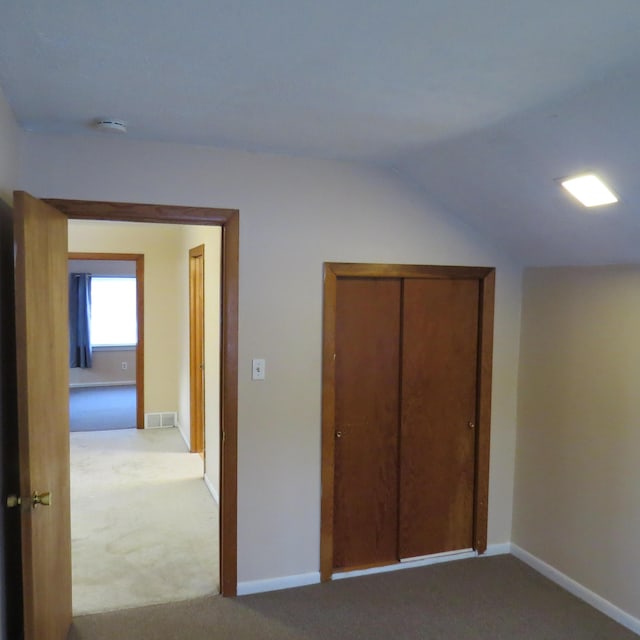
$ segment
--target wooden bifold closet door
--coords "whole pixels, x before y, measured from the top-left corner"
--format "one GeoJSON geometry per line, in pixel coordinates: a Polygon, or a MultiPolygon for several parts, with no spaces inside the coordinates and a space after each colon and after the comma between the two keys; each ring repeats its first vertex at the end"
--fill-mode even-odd
{"type": "Polygon", "coordinates": [[[457,277],[336,277],[335,282],[334,348],[333,363],[325,364],[325,373],[333,373],[333,411],[333,443],[323,443],[323,559],[323,576],[327,577],[327,565],[338,571],[365,568],[448,551],[476,548],[483,552],[482,532],[477,536],[476,501],[486,513],[486,498],[479,499],[486,481],[478,466],[479,381],[481,363],[490,376],[490,368],[481,362],[482,320],[487,317],[483,304],[483,278],[457,277]],[[325,462],[333,453],[333,470],[327,473],[325,462]],[[327,527],[327,513],[332,519],[327,527]]]}

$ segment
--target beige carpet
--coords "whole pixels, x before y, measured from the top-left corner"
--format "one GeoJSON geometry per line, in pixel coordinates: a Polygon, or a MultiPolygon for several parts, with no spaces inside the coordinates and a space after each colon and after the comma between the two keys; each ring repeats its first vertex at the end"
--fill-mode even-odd
{"type": "Polygon", "coordinates": [[[458,561],[432,566],[232,599],[218,597],[76,618],[68,640],[457,640],[637,640],[637,636],[535,572],[511,555],[458,561]]]}
{"type": "Polygon", "coordinates": [[[152,430],[126,430],[71,433],[71,493],[73,588],[73,615],[188,599],[219,592],[218,509],[202,479],[203,465],[199,454],[189,454],[177,428],[152,430]]]}

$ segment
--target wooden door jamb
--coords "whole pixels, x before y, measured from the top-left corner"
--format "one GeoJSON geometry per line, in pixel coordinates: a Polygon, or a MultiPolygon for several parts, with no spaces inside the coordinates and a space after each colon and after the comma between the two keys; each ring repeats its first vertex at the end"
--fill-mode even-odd
{"type": "Polygon", "coordinates": [[[204,322],[205,289],[204,282],[204,264],[205,246],[201,244],[189,250],[189,378],[190,400],[190,449],[192,453],[204,454],[205,450],[204,445],[205,414],[204,403],[204,364],[203,359],[205,337],[204,322]],[[197,280],[194,276],[194,260],[201,259],[201,279],[197,280]],[[196,382],[199,376],[200,381],[196,382]]]}

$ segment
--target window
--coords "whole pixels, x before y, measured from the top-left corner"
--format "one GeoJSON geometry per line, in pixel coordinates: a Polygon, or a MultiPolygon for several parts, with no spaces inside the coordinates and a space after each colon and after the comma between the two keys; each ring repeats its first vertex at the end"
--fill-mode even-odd
{"type": "Polygon", "coordinates": [[[91,280],[91,340],[92,346],[133,346],[137,344],[137,318],[136,281],[135,277],[111,277],[93,276],[91,280]]]}

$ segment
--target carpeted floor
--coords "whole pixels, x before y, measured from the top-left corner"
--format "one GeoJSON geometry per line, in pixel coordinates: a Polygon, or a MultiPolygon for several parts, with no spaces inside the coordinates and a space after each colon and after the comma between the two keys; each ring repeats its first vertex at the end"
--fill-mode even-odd
{"type": "Polygon", "coordinates": [[[73,591],[73,614],[103,611],[192,598],[215,593],[219,591],[218,508],[203,481],[203,461],[199,455],[189,453],[177,428],[80,432],[70,434],[73,591]]]}
{"type": "Polygon", "coordinates": [[[127,385],[125,386],[86,387],[75,387],[70,389],[69,398],[70,424],[70,431],[91,431],[136,428],[136,392],[135,385],[127,385]]]}
{"type": "Polygon", "coordinates": [[[270,640],[622,640],[637,640],[637,636],[573,596],[511,556],[495,556],[448,563],[233,599],[219,597],[205,598],[167,605],[76,618],[68,640],[270,640]]]}

